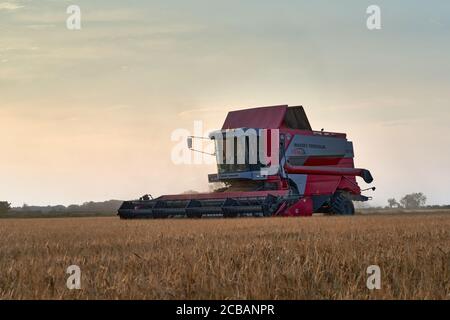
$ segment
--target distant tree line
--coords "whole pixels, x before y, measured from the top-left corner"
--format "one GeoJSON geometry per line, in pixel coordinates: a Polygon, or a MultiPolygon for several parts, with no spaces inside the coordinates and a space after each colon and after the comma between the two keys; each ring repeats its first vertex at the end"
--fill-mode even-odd
{"type": "Polygon", "coordinates": [[[394,198],[387,199],[389,208],[395,208],[416,209],[425,207],[425,205],[427,198],[423,193],[419,192],[420,193],[414,193],[408,194],[401,198],[399,202],[394,198]]]}
{"type": "Polygon", "coordinates": [[[0,201],[0,214],[4,214],[8,213],[8,212],[11,208],[11,206],[9,202],[5,201],[0,201]]]}
{"type": "Polygon", "coordinates": [[[9,203],[5,202],[0,202],[0,213],[7,213],[11,214],[18,213],[43,214],[60,214],[83,213],[101,213],[99,214],[113,213],[117,212],[118,208],[119,208],[123,201],[119,200],[108,200],[110,201],[98,202],[86,202],[80,205],[72,205],[66,206],[62,205],[48,206],[33,206],[25,204],[21,207],[17,207],[11,208],[9,203]]]}

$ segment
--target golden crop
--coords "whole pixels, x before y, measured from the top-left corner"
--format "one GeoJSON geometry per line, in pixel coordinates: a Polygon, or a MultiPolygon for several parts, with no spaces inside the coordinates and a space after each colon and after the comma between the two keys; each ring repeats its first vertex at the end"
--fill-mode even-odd
{"type": "Polygon", "coordinates": [[[450,214],[423,213],[411,215],[378,215],[345,217],[276,218],[200,219],[144,220],[126,221],[113,217],[40,219],[0,219],[0,299],[316,299],[366,299],[371,298],[394,299],[450,299],[450,214]],[[73,264],[81,266],[81,290],[70,290],[66,288],[67,267],[73,264]],[[368,290],[366,268],[370,265],[379,265],[381,269],[381,290],[368,290]]]}

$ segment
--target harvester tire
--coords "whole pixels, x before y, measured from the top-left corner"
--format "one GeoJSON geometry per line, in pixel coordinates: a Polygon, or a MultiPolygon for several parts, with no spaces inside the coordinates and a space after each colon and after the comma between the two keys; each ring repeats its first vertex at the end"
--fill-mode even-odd
{"type": "Polygon", "coordinates": [[[331,212],[336,215],[354,215],[355,210],[354,207],[353,202],[342,193],[340,192],[334,195],[331,201],[331,212]]]}

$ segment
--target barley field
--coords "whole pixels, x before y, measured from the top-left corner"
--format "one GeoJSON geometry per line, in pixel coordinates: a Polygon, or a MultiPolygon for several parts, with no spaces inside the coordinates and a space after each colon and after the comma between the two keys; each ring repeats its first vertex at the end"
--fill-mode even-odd
{"type": "Polygon", "coordinates": [[[424,214],[375,215],[346,217],[272,218],[141,220],[120,220],[114,217],[34,219],[0,219],[0,299],[450,299],[450,214],[441,213],[424,214]],[[369,290],[366,285],[367,278],[366,267],[377,264],[381,270],[381,289],[369,290]],[[68,290],[66,268],[71,265],[78,265],[81,270],[81,290],[68,290]]]}

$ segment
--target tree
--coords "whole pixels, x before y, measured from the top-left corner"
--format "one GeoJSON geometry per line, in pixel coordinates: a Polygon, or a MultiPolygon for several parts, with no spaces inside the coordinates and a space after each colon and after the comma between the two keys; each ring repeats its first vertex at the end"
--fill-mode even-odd
{"type": "Polygon", "coordinates": [[[409,209],[414,209],[419,208],[425,205],[427,197],[422,193],[420,192],[418,193],[413,193],[405,195],[400,201],[400,202],[404,208],[409,209]]]}
{"type": "Polygon", "coordinates": [[[10,203],[9,203],[6,201],[0,201],[0,214],[4,214],[8,212],[11,208],[10,203]]]}
{"type": "Polygon", "coordinates": [[[399,208],[400,206],[400,205],[395,198],[391,198],[387,200],[388,202],[389,208],[396,208],[394,207],[399,208]]]}

